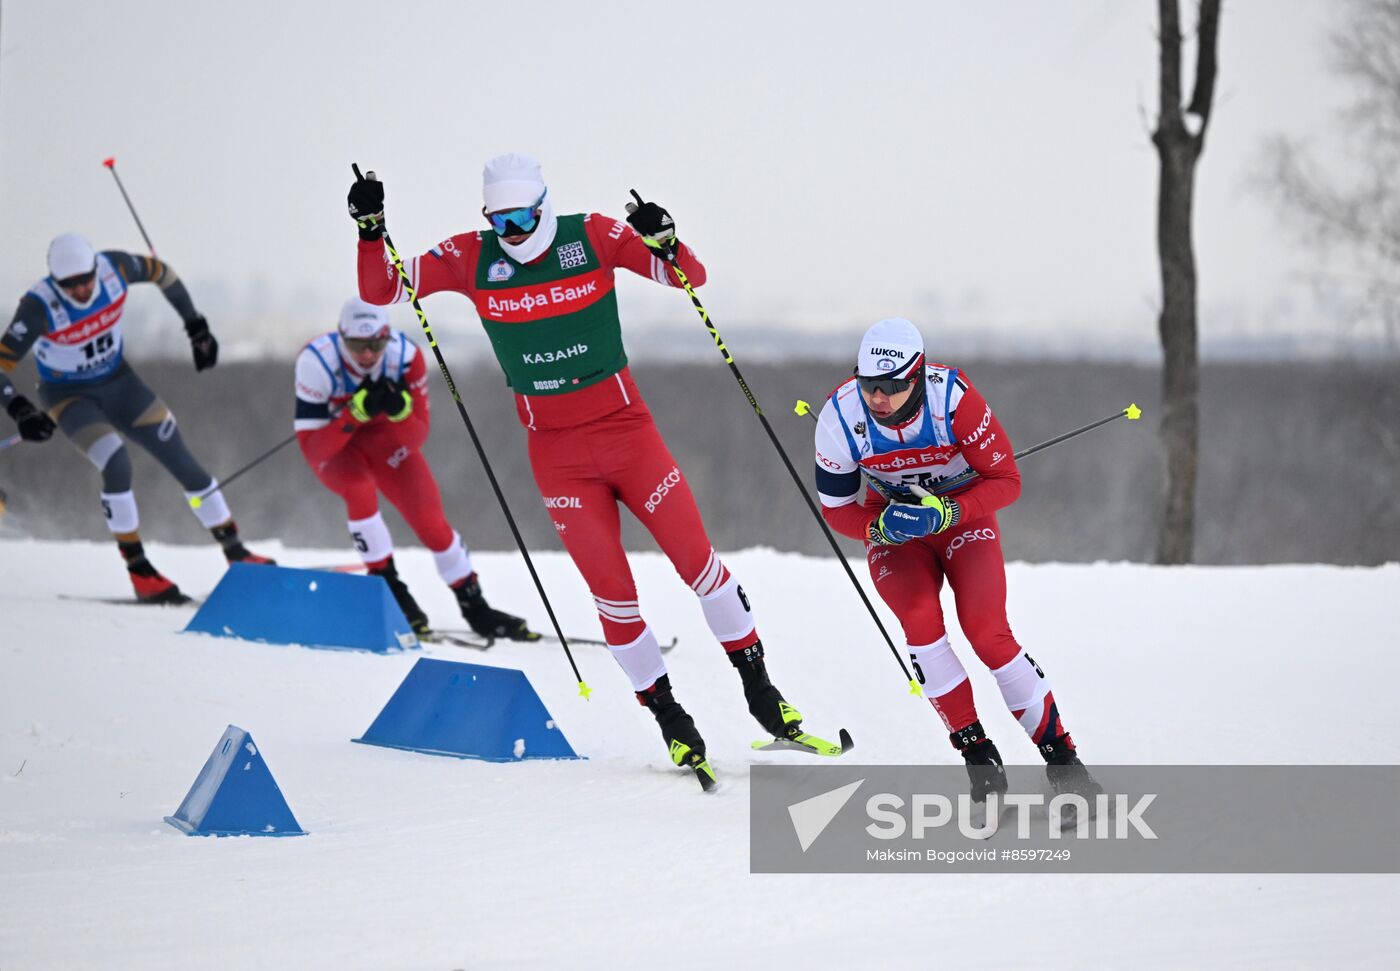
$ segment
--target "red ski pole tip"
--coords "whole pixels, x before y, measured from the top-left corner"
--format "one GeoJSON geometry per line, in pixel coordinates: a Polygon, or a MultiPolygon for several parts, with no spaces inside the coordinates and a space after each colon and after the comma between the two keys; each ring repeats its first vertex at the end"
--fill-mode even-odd
{"type": "Polygon", "coordinates": [[[109,157],[104,159],[102,164],[106,167],[113,168],[115,164],[115,157],[109,157]]]}

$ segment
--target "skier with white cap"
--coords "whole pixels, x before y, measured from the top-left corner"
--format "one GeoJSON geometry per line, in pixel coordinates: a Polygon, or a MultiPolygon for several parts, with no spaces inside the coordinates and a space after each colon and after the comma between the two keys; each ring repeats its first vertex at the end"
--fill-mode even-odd
{"type": "Polygon", "coordinates": [[[953,591],[960,625],[978,658],[992,671],[1007,706],[1045,758],[1049,780],[1056,790],[1094,795],[1099,789],[1077,755],[1042,668],[1022,649],[1010,630],[1006,609],[1006,576],[996,512],[1019,497],[1021,483],[1010,440],[983,397],[959,368],[926,362],[922,335],[908,319],[890,318],[875,323],[862,338],[854,374],[831,393],[820,414],[815,435],[816,483],[827,523],[842,534],[865,541],[869,568],[879,594],[901,621],[916,677],[968,766],[975,801],[1007,788],[1001,756],[979,722],[968,676],[950,644],[938,595],[945,577],[953,591]],[[965,484],[942,493],[939,485],[971,469],[978,474],[965,484]]]}
{"type": "MultiPolygon", "coordinates": [[[[606,640],[642,704],[654,714],[675,764],[693,767],[703,783],[711,780],[703,739],[676,698],[655,635],[643,617],[620,535],[619,502],[645,525],[699,600],[705,619],[740,676],[750,714],[775,738],[801,747],[815,740],[800,729],[800,715],[771,683],[748,599],[711,545],[687,481],[666,446],[632,378],[623,345],[613,274],[622,268],[664,285],[677,286],[666,260],[674,259],[695,287],[705,282],[705,269],[691,249],[677,239],[671,215],[654,203],[629,204],[627,222],[596,214],[558,215],[535,158],[509,153],[487,161],[483,175],[483,209],[489,229],[456,234],[405,265],[413,289],[419,297],[446,290],[471,298],[515,396],[518,417],[528,431],[529,454],[536,482],[558,534],[593,595],[606,640]]],[[[371,174],[353,184],[347,201],[361,235],[358,259],[361,296],[378,305],[410,299],[382,244],[384,188],[371,174]]]]}
{"type": "Polygon", "coordinates": [[[142,446],[181,483],[195,515],[211,532],[229,562],[264,563],[273,562],[246,550],[218,484],[186,448],[174,415],[125,361],[122,318],[129,285],[154,282],[185,323],[197,372],[215,366],[219,346],[172,267],[156,258],[112,250],[97,252],[84,237],[68,232],[53,239],[48,252],[48,275],[27,290],[0,341],[0,398],[26,441],[46,442],[56,425],[97,468],[101,476],[101,507],[124,560],[138,601],[150,603],[181,603],[190,599],[148,562],[139,534],[139,516],[132,486],[132,466],[122,436],[142,446]],[[40,409],[18,392],[7,375],[33,346],[36,352],[40,409]]]}
{"type": "Polygon", "coordinates": [[[446,518],[438,485],[421,450],[431,427],[424,356],[406,334],[390,325],[386,309],[352,297],[342,308],[336,330],[314,338],[299,353],[295,368],[295,428],[302,453],[318,479],[345,502],[350,535],[369,572],[384,578],[410,625],[418,634],[430,633],[429,620],[397,573],[393,542],[377,503],[381,491],[433,555],[440,578],[450,587],[470,628],[482,637],[539,640],[522,619],[494,609],[486,602],[468,550],[446,518]]]}

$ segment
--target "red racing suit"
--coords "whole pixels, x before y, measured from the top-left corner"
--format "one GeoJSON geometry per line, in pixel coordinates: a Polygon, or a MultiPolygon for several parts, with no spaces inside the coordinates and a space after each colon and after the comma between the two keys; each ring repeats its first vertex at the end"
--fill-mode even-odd
{"type": "Polygon", "coordinates": [[[303,456],[319,480],[344,500],[349,521],[362,521],[376,516],[380,491],[396,507],[423,544],[436,553],[453,547],[456,534],[445,518],[439,487],[420,449],[429,435],[431,421],[424,356],[402,332],[394,330],[385,352],[369,377],[387,376],[402,382],[413,397],[413,408],[407,419],[394,423],[381,413],[363,424],[352,419],[345,406],[364,378],[340,352],[339,334],[325,334],[306,345],[297,359],[295,428],[303,456]]]}
{"type": "MultiPolygon", "coordinates": [[[[530,459],[535,480],[559,536],[593,594],[606,639],[639,691],[665,671],[649,647],[650,662],[630,667],[622,652],[652,636],[641,616],[634,580],[621,541],[618,503],[627,507],[650,531],[681,577],[700,597],[707,621],[726,651],[742,650],[759,639],[745,597],[712,548],[690,489],[630,375],[622,346],[614,279],[616,269],[625,269],[664,285],[677,286],[673,273],[626,223],[597,214],[559,216],[556,236],[540,257],[524,265],[508,257],[492,231],[460,233],[407,262],[405,269],[419,298],[447,290],[471,298],[515,395],[518,418],[528,430],[530,459]]],[[[370,303],[385,304],[408,299],[401,279],[378,242],[360,242],[358,262],[361,297],[370,303]]],[[[676,259],[694,287],[705,282],[705,268],[688,246],[680,245],[676,259]]]]}
{"type": "Polygon", "coordinates": [[[1010,709],[1037,744],[1062,734],[1058,712],[1041,669],[1026,655],[1011,632],[1006,609],[1006,575],[996,511],[1011,504],[1020,495],[1021,481],[1008,434],[965,374],[950,366],[929,363],[925,368],[924,406],[897,429],[879,425],[867,409],[854,377],[835,388],[820,414],[815,441],[816,479],[826,521],[841,534],[866,541],[868,568],[882,599],[896,614],[905,633],[916,678],[952,732],[977,720],[966,672],[951,650],[939,596],[945,577],[953,591],[959,623],[977,656],[995,675],[1010,709]],[[911,485],[957,500],[960,520],[946,531],[889,547],[870,542],[870,529],[888,500],[862,482],[863,475],[900,500],[918,502],[911,485]],[[971,469],[978,474],[970,483],[946,492],[939,485],[971,469]]]}

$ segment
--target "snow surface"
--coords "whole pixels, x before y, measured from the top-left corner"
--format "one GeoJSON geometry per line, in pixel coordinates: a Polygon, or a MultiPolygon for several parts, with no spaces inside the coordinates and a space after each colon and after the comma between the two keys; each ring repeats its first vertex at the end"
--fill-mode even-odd
{"type": "MultiPolygon", "coordinates": [[[[670,766],[656,728],[602,648],[578,647],[576,654],[594,697],[582,702],[558,647],[513,644],[485,653],[431,646],[422,654],[523,668],[584,761],[493,764],[353,745],[420,654],[380,655],[272,646],[179,633],[194,608],[141,608],[59,600],[56,595],[117,596],[128,592],[117,551],[100,544],[0,540],[0,968],[381,968],[596,967],[627,961],[670,967],[962,967],[1396,966],[1400,876],[749,875],[746,765],[811,757],[748,750],[758,731],[745,712],[737,678],[710,639],[695,599],[657,555],[633,556],[643,605],[660,636],[682,638],[668,659],[680,698],[696,717],[724,785],[711,797],[670,766]],[[161,820],[175,809],[228,723],[250,730],[308,837],[286,839],[188,838],[161,820]]],[[[1010,567],[1014,628],[1050,676],[1066,720],[1089,762],[1398,762],[1400,567],[1159,568],[1103,564],[1010,567]]],[[[831,561],[754,549],[726,556],[756,605],[775,680],[820,735],[850,728],[861,763],[956,762],[929,705],[914,698],[838,567],[831,561]]],[[[597,636],[597,622],[584,586],[560,553],[535,558],[567,631],[597,636]]],[[[517,554],[476,554],[488,597],[545,625],[517,554]]],[[[1012,762],[1037,760],[982,667],[969,662],[984,724],[1012,762]]],[[[207,593],[223,567],[213,548],[151,547],[152,561],[191,592],[207,593]]],[[[399,566],[436,622],[457,627],[452,600],[423,551],[401,551],[399,566]]],[[[281,550],[261,544],[288,566],[346,562],[346,551],[281,550]]]]}

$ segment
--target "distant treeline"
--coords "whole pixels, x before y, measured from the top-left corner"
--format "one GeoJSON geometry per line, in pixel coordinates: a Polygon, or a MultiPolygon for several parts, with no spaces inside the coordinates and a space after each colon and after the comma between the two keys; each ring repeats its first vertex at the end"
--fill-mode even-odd
{"type": "MultiPolygon", "coordinates": [[[[1400,558],[1400,363],[1205,364],[1202,373],[1202,429],[1197,538],[1198,562],[1212,564],[1299,562],[1372,564],[1400,558]]],[[[1008,559],[1034,561],[1151,560],[1162,481],[1156,426],[1159,375],[1154,368],[1098,363],[1006,363],[959,361],[990,402],[1019,449],[1137,402],[1147,413],[1138,423],[1119,422],[1024,461],[1022,498],[1000,516],[1008,559]]],[[[637,363],[633,372],[698,499],[715,545],[722,551],[759,545],[814,554],[830,550],[728,369],[714,363],[637,363]]],[[[291,361],[227,364],[199,375],[187,364],[138,360],[135,368],[175,411],[185,438],[206,467],[222,478],[290,433],[293,408],[291,361]]],[[[0,487],[9,495],[6,533],[20,530],[37,538],[105,539],[95,469],[63,438],[41,445],[23,444],[0,453],[0,487]]],[[[294,444],[228,488],[229,499],[246,538],[279,537],[288,545],[348,546],[343,505],[315,480],[294,444]]],[[[527,466],[525,436],[497,366],[458,363],[453,374],[531,548],[560,548],[527,466]]],[[[435,427],[425,452],[436,471],[450,518],[473,548],[510,549],[514,545],[449,394],[430,362],[435,427]]],[[[797,398],[819,403],[849,372],[848,362],[803,362],[745,367],[746,377],[810,490],[812,422],[791,411],[797,398]]],[[[139,449],[133,449],[143,534],[148,539],[186,543],[207,541],[174,482],[139,449]]],[[[625,516],[624,539],[631,549],[655,548],[645,530],[625,516]]],[[[416,541],[386,503],[386,514],[401,546],[416,541]]],[[[15,376],[22,389],[33,384],[29,362],[15,376]]]]}

